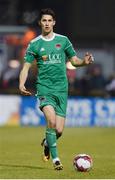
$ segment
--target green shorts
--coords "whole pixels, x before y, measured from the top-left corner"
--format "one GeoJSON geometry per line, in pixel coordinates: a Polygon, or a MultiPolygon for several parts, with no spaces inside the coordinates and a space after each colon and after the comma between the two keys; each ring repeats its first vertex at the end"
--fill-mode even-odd
{"type": "Polygon", "coordinates": [[[40,109],[42,110],[43,107],[47,105],[50,105],[54,107],[56,114],[57,115],[64,117],[66,117],[67,100],[67,93],[63,92],[65,93],[60,92],[62,93],[55,93],[55,95],[53,94],[48,94],[50,93],[46,94],[48,95],[38,96],[40,103],[40,109]]]}

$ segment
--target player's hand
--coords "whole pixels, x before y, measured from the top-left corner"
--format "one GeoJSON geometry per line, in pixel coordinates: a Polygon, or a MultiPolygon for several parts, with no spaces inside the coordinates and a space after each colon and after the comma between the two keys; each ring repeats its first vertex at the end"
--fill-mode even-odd
{"type": "Polygon", "coordinates": [[[93,55],[87,52],[84,57],[84,64],[86,65],[90,64],[94,62],[94,59],[93,55]]]}
{"type": "Polygon", "coordinates": [[[22,95],[24,95],[29,96],[33,94],[24,87],[26,86],[20,86],[19,88],[22,95]]]}

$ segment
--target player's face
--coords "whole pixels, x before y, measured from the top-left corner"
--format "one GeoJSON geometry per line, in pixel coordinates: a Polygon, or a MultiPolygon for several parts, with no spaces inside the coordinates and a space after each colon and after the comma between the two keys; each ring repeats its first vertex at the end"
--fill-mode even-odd
{"type": "Polygon", "coordinates": [[[53,31],[53,27],[55,24],[55,22],[52,16],[50,15],[43,15],[39,23],[42,29],[42,33],[46,33],[47,34],[53,31]]]}

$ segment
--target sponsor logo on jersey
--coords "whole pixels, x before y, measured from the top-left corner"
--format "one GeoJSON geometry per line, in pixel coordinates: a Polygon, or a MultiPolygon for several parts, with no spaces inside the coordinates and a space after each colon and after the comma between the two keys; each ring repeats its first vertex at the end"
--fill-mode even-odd
{"type": "Polygon", "coordinates": [[[49,59],[50,61],[57,60],[61,60],[61,54],[55,53],[57,54],[49,54],[49,59]]]}
{"type": "Polygon", "coordinates": [[[61,43],[60,45],[59,43],[55,45],[56,49],[58,49],[58,51],[61,47],[61,43]]]}
{"type": "Polygon", "coordinates": [[[60,53],[56,53],[54,54],[49,54],[48,58],[49,60],[50,61],[45,61],[44,64],[57,64],[61,63],[61,58],[62,60],[61,55],[60,53]]]}

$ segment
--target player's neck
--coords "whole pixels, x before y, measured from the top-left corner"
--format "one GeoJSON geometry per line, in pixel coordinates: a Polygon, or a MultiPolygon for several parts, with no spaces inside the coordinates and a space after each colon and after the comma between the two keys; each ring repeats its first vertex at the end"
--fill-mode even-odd
{"type": "Polygon", "coordinates": [[[52,39],[53,38],[55,33],[53,31],[49,33],[42,33],[42,37],[46,39],[52,39]]]}

